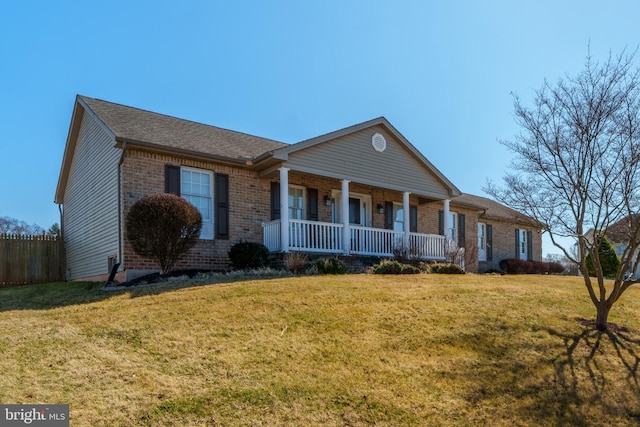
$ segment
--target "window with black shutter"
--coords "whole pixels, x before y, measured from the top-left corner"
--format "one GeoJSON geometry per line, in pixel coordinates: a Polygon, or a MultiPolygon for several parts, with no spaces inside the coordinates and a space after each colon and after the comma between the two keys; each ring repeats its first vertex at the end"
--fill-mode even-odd
{"type": "Polygon", "coordinates": [[[216,237],[222,239],[229,239],[229,175],[216,174],[214,179],[215,181],[215,223],[216,237]]]}

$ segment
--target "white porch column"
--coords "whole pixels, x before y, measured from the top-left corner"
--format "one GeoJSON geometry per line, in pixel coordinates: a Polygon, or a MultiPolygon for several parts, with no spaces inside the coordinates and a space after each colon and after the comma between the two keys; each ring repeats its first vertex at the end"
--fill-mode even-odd
{"type": "Polygon", "coordinates": [[[349,255],[350,251],[351,239],[350,233],[349,210],[349,180],[341,180],[341,214],[343,226],[343,249],[345,255],[349,255]]]}
{"type": "Polygon", "coordinates": [[[280,174],[280,245],[282,252],[289,252],[289,242],[288,211],[289,207],[288,202],[288,168],[279,168],[280,174]]]}
{"type": "Polygon", "coordinates": [[[404,225],[403,223],[404,231],[404,248],[408,250],[410,241],[409,237],[410,229],[410,211],[409,198],[410,192],[403,192],[403,217],[404,225]]]}
{"type": "Polygon", "coordinates": [[[449,219],[450,215],[449,206],[450,201],[451,200],[447,199],[443,202],[444,207],[443,208],[443,226],[444,234],[448,242],[450,229],[449,219]]]}

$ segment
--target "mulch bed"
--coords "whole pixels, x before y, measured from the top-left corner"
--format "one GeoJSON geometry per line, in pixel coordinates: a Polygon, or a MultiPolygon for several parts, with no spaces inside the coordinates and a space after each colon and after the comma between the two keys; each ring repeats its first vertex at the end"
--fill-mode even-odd
{"type": "Polygon", "coordinates": [[[139,277],[128,282],[105,284],[104,288],[124,288],[145,285],[165,283],[171,278],[186,276],[191,279],[200,273],[211,273],[213,270],[193,269],[186,269],[182,270],[175,270],[165,274],[155,273],[139,277]]]}

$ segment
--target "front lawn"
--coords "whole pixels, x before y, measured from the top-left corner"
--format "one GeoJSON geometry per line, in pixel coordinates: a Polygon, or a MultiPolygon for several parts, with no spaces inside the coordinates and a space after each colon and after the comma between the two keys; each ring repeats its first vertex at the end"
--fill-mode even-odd
{"type": "Polygon", "coordinates": [[[622,328],[616,333],[601,334],[582,325],[596,316],[580,278],[544,276],[422,275],[402,276],[355,275],[290,277],[189,286],[177,283],[112,292],[99,291],[101,284],[65,283],[0,289],[0,403],[70,403],[72,426],[347,425],[481,425],[502,426],[525,425],[640,425],[640,289],[630,289],[613,310],[609,320],[622,328]]]}

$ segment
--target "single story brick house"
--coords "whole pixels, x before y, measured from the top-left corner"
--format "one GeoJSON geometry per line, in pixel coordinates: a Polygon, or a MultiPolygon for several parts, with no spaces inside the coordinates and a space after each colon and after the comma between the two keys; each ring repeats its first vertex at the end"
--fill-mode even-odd
{"type": "Polygon", "coordinates": [[[409,254],[425,260],[446,260],[452,256],[465,264],[468,272],[496,268],[500,258],[542,259],[540,228],[529,218],[486,198],[464,194],[383,117],[293,144],[288,144],[79,95],[76,97],[55,197],[61,209],[61,223],[66,252],[68,280],[105,280],[114,264],[120,263],[116,280],[128,280],[158,269],[154,262],[136,255],[126,237],[124,222],[130,207],[145,195],[160,192],[177,193],[198,207],[204,218],[200,241],[175,268],[229,269],[228,251],[239,239],[264,243],[273,253],[300,252],[331,255],[391,257],[398,248],[408,248],[409,254]]]}

